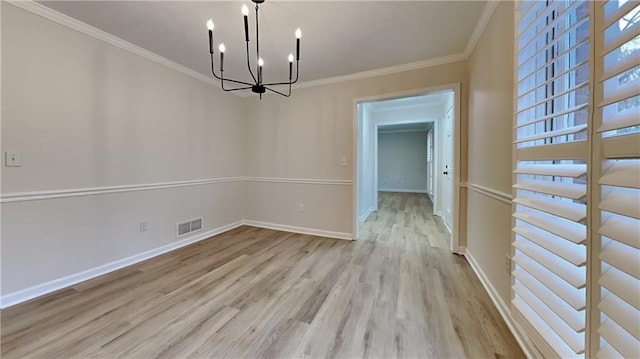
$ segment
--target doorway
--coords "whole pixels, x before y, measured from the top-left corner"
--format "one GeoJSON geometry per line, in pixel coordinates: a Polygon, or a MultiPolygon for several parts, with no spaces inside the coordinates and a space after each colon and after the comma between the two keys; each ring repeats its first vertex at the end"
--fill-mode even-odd
{"type": "Polygon", "coordinates": [[[359,238],[359,225],[372,213],[378,210],[379,191],[426,193],[433,204],[433,214],[440,216],[451,234],[450,249],[456,253],[460,253],[458,233],[458,206],[460,182],[459,170],[459,105],[460,101],[459,84],[424,89],[424,90],[390,94],[375,97],[354,99],[354,140],[355,154],[353,203],[354,213],[353,231],[355,240],[359,238]],[[421,141],[423,153],[417,155],[424,164],[413,162],[411,173],[400,173],[399,168],[408,166],[402,161],[389,162],[389,151],[396,152],[396,158],[400,158],[401,147],[411,147],[414,141],[421,141]],[[380,164],[381,156],[388,162],[380,164]]]}

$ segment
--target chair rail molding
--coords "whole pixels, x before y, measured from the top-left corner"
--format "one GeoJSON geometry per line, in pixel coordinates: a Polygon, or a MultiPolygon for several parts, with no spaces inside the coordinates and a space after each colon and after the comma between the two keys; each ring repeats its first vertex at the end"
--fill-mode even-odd
{"type": "Polygon", "coordinates": [[[512,196],[510,193],[504,192],[487,187],[480,185],[468,182],[461,182],[461,187],[467,188],[475,192],[482,194],[486,196],[510,205],[512,204],[512,196]]]}
{"type": "Polygon", "coordinates": [[[248,177],[240,176],[236,177],[215,178],[192,180],[168,182],[125,185],[82,188],[74,188],[68,189],[5,193],[0,196],[0,203],[8,203],[33,201],[99,195],[138,191],[155,190],[171,188],[226,183],[240,182],[245,181],[254,182],[287,183],[309,185],[319,185],[352,186],[352,180],[312,179],[280,178],[266,177],[248,177]]]}

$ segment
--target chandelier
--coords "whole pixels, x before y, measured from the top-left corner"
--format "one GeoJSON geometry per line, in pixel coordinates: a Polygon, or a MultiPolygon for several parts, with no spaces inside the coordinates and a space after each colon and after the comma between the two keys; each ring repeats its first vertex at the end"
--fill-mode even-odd
{"type": "Polygon", "coordinates": [[[295,31],[296,41],[296,54],[295,58],[296,64],[295,79],[293,79],[293,67],[294,57],[292,53],[288,55],[289,69],[289,78],[288,82],[283,82],[263,83],[263,70],[264,62],[260,55],[259,28],[259,5],[266,0],[251,0],[255,4],[255,38],[256,46],[255,73],[252,67],[250,58],[249,33],[249,27],[248,18],[249,10],[246,5],[242,5],[242,12],[244,19],[244,27],[246,47],[246,55],[248,72],[253,80],[253,83],[227,78],[224,75],[224,62],[225,46],[222,42],[218,47],[219,53],[219,69],[220,75],[216,74],[215,63],[213,35],[214,25],[212,18],[207,23],[209,38],[209,47],[211,62],[211,69],[213,76],[221,81],[221,86],[223,90],[228,92],[246,90],[251,89],[252,92],[259,94],[261,100],[262,94],[268,91],[287,97],[291,96],[291,86],[298,81],[299,73],[300,44],[301,32],[299,28],[295,31]],[[288,84],[288,92],[285,93],[274,89],[273,86],[282,86],[288,84]],[[236,87],[229,88],[225,87],[225,83],[232,83],[236,87]]]}

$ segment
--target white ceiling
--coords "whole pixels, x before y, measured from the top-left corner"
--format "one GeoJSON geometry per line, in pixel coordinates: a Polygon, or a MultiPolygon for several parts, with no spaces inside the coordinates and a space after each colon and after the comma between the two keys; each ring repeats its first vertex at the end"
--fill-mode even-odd
{"type": "MultiPolygon", "coordinates": [[[[487,1],[283,1],[267,0],[260,8],[260,32],[261,54],[265,62],[264,81],[283,81],[288,75],[287,55],[295,50],[294,30],[299,26],[302,30],[300,81],[304,82],[347,75],[463,53],[482,14],[487,1]]],[[[253,3],[238,1],[39,1],[43,5],[79,20],[205,75],[210,74],[206,20],[213,18],[215,25],[214,37],[216,45],[223,40],[227,49],[225,56],[225,76],[247,80],[243,22],[240,8],[244,2],[250,7],[251,39],[254,46],[254,20],[253,3]]]]}
{"type": "Polygon", "coordinates": [[[371,110],[375,112],[388,111],[396,111],[409,108],[415,108],[419,107],[424,108],[444,105],[443,104],[447,96],[453,96],[453,92],[449,90],[434,92],[422,95],[377,101],[367,102],[367,104],[371,110]]]}
{"type": "Polygon", "coordinates": [[[425,114],[433,113],[435,111],[441,113],[447,100],[455,94],[450,90],[444,90],[416,96],[370,102],[364,103],[372,111],[377,114],[383,113],[390,114],[394,117],[398,117],[390,123],[378,126],[378,132],[409,131],[426,131],[433,127],[433,121],[406,122],[406,117],[402,113],[406,114],[406,110],[413,111],[409,113],[414,113],[418,111],[425,114]]]}
{"type": "Polygon", "coordinates": [[[433,122],[424,122],[420,123],[398,124],[386,125],[378,126],[378,132],[412,131],[427,131],[433,126],[433,122]]]}

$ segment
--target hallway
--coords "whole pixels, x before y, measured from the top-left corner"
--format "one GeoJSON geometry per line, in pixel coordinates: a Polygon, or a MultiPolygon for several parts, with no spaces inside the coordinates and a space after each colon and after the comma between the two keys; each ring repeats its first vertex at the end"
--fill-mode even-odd
{"type": "Polygon", "coordinates": [[[381,287],[386,282],[397,283],[397,300],[392,300],[393,309],[396,313],[395,334],[397,348],[411,348],[413,355],[431,357],[466,358],[484,358],[488,357],[523,358],[524,355],[470,266],[464,258],[451,253],[449,246],[449,234],[441,218],[432,215],[432,204],[426,194],[379,192],[379,210],[371,214],[361,227],[361,239],[358,243],[365,247],[370,247],[371,259],[382,258],[379,262],[383,268],[380,283],[381,287]]]}

